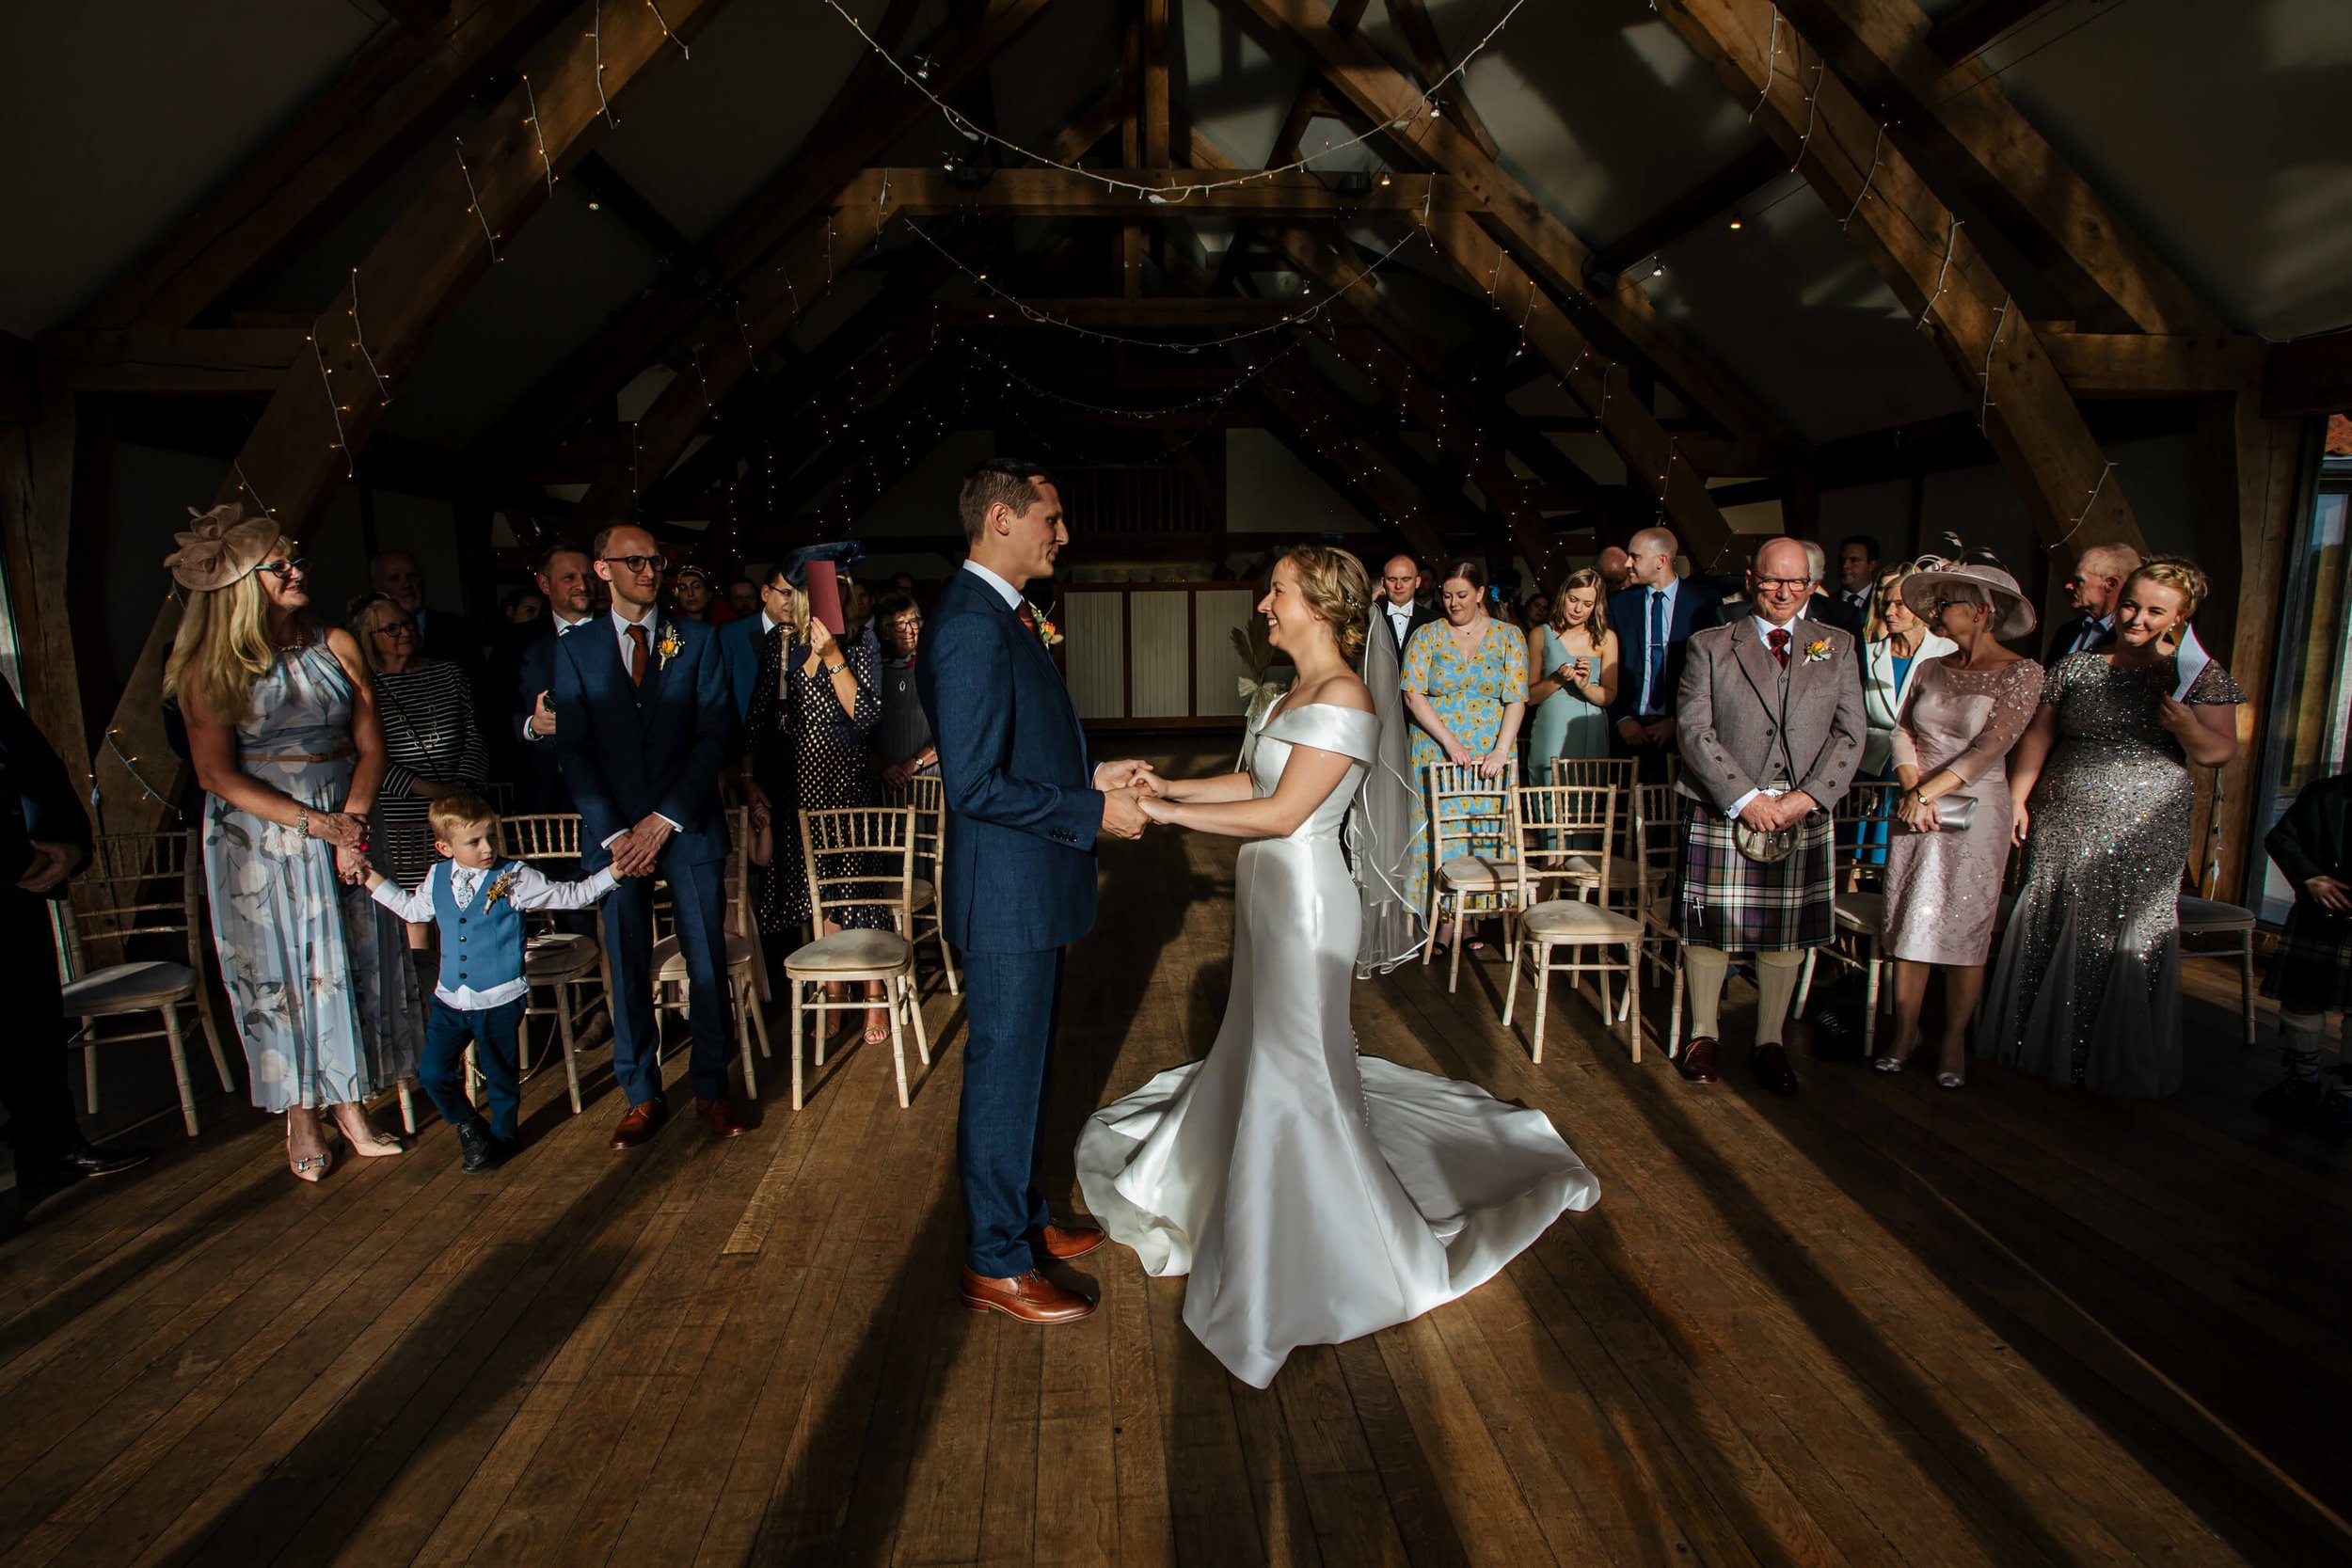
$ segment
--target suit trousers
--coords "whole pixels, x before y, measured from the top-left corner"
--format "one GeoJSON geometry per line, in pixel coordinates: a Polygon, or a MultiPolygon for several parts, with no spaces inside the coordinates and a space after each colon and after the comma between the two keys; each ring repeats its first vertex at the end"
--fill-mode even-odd
{"type": "Polygon", "coordinates": [[[527,995],[487,1009],[461,1010],[437,998],[432,999],[419,1070],[420,1083],[445,1121],[455,1127],[477,1116],[465,1090],[464,1050],[469,1041],[475,1045],[477,1067],[484,1079],[490,1130],[496,1137],[510,1143],[516,1139],[519,1103],[518,1032],[528,1001],[527,995]]]}
{"type": "MultiPolygon", "coordinates": [[[[689,1076],[696,1098],[718,1101],[726,1095],[733,1030],[732,1000],[727,984],[723,902],[723,861],[689,863],[672,843],[659,858],[656,869],[670,888],[675,932],[688,972],[691,1041],[689,1076]]],[[[613,986],[613,1073],[632,1107],[662,1097],[659,1022],[653,1002],[651,977],[653,879],[638,877],[621,879],[602,902],[601,917],[613,986]]]]}
{"type": "Polygon", "coordinates": [[[14,1146],[19,1170],[59,1163],[77,1131],[70,1087],[66,1023],[48,901],[8,887],[0,889],[0,953],[5,953],[11,1025],[0,1034],[0,1107],[8,1114],[8,1136],[14,1146]]]}
{"type": "Polygon", "coordinates": [[[968,1219],[967,1263],[975,1274],[994,1279],[1020,1275],[1037,1265],[1033,1239],[1052,1217],[1038,1185],[1042,1160],[1048,1073],[1057,1022],[1064,952],[1049,949],[1031,953],[964,953],[964,993],[968,1028],[958,1133],[958,1163],[968,1219]]]}

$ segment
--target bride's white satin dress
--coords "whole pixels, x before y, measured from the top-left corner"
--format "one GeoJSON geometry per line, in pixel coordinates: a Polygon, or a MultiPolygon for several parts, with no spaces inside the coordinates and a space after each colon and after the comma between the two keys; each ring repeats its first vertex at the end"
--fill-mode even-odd
{"type": "Polygon", "coordinates": [[[1342,753],[1357,765],[1291,836],[1248,843],[1238,853],[1232,983],[1221,1028],[1206,1059],[1159,1074],[1138,1091],[1094,1113],[1078,1140],[1076,1173],[1093,1214],[1156,1275],[1189,1275],[1184,1321],[1236,1378],[1266,1387],[1294,1346],[1344,1341],[1416,1317],[1486,1282],[1565,1212],[1593,1206],[1598,1183],[1541,1113],[1502,1104],[1479,1087],[1357,1054],[1349,1010],[1361,910],[1341,847],[1343,821],[1377,746],[1376,716],[1327,704],[1271,713],[1247,741],[1243,759],[1260,799],[1273,794],[1295,746],[1342,753]]]}

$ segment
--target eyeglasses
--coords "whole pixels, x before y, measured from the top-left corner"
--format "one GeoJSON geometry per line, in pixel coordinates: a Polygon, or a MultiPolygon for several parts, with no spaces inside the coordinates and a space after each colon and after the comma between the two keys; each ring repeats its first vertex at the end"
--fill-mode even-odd
{"type": "Polygon", "coordinates": [[[1939,598],[1931,602],[1931,609],[1937,613],[1943,613],[1953,608],[1964,608],[1975,610],[1980,608],[1975,600],[1955,600],[1939,598]]]}
{"type": "Polygon", "coordinates": [[[897,631],[908,631],[918,630],[924,623],[920,615],[909,614],[895,618],[886,624],[888,628],[897,631]]]}
{"type": "Polygon", "coordinates": [[[307,560],[303,558],[293,558],[262,563],[255,569],[278,576],[282,579],[294,573],[307,572],[307,560]]]}
{"type": "Polygon", "coordinates": [[[410,620],[381,625],[373,628],[374,635],[381,637],[392,637],[416,634],[416,626],[410,620]]]}
{"type": "Polygon", "coordinates": [[[1760,578],[1756,580],[1759,591],[1776,591],[1788,593],[1799,593],[1810,590],[1812,579],[1777,578],[1760,578]]]}
{"type": "Polygon", "coordinates": [[[665,555],[654,554],[602,558],[607,563],[625,566],[632,573],[644,573],[648,571],[659,573],[666,570],[669,563],[665,555]]]}

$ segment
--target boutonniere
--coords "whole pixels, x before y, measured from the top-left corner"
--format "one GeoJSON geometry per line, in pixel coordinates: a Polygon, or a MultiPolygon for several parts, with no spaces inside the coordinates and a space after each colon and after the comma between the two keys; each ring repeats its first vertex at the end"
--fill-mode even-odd
{"type": "Polygon", "coordinates": [[[515,869],[510,866],[491,882],[484,893],[484,906],[486,911],[502,898],[511,895],[515,879],[515,869]]]}
{"type": "Polygon", "coordinates": [[[682,650],[682,643],[675,626],[665,622],[660,629],[660,636],[657,647],[661,668],[666,669],[667,662],[682,650]]]}
{"type": "Polygon", "coordinates": [[[1049,649],[1059,644],[1065,639],[1051,620],[1032,608],[1031,615],[1035,622],[1038,634],[1043,645],[1049,649]]]}
{"type": "Polygon", "coordinates": [[[1830,644],[1826,638],[1819,638],[1808,643],[1804,650],[1804,660],[1808,663],[1824,661],[1829,657],[1830,644]]]}

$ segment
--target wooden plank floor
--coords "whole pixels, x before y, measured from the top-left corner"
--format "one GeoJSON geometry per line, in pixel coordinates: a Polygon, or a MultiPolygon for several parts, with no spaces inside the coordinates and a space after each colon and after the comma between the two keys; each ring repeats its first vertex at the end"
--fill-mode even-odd
{"type": "MultiPolygon", "coordinates": [[[[1693,1089],[1653,1050],[1637,1067],[1578,1000],[1556,996],[1544,1066],[1497,1022],[1500,974],[1488,965],[1449,997],[1440,972],[1415,969],[1357,988],[1362,1048],[1544,1108],[1599,1176],[1603,1195],[1470,1298],[1364,1341],[1298,1353],[1268,1392],[1234,1384],[1181,1326],[1182,1282],[1148,1280],[1122,1250],[1086,1260],[1104,1308],[1082,1324],[1044,1332],[963,1312],[951,1291],[962,1227],[952,1164],[962,1020],[944,994],[929,1009],[943,1052],[901,1113],[884,1052],[860,1049],[829,1062],[797,1117],[777,1058],[755,1132],[718,1146],[684,1118],[634,1156],[603,1145],[618,1106],[599,1051],[586,1117],[569,1117],[556,1071],[529,1085],[527,1155],[494,1178],[462,1178],[445,1128],[401,1159],[342,1164],[316,1189],[285,1175],[275,1124],[214,1094],[205,1133],[116,1183],[77,1188],[0,1247],[0,1563],[2311,1563],[2347,1556],[2352,1198],[2335,1146],[2262,1127],[2237,1109],[2270,1060],[2242,1050],[2201,974],[2192,1088],[2170,1105],[2109,1105],[1980,1069],[1963,1094],[1808,1058],[1804,1096],[1777,1101],[1743,1080],[1693,1089]]],[[[1053,1107],[1058,1150],[1092,1107],[1206,1048],[1228,984],[1232,850],[1214,842],[1166,835],[1109,852],[1102,928],[1073,958],[1053,1107]]],[[[1066,1152],[1052,1180],[1074,1197],[1066,1152]]]]}

